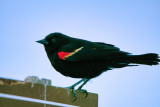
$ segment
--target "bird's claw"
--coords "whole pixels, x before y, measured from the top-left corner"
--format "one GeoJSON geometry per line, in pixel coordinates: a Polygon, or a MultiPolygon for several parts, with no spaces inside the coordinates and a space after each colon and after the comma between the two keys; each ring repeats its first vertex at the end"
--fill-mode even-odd
{"type": "Polygon", "coordinates": [[[72,90],[74,97],[73,103],[74,102],[77,100],[77,95],[75,91],[74,87],[70,86],[69,87],[65,87],[72,90]]]}
{"type": "Polygon", "coordinates": [[[84,82],[77,90],[84,92],[86,94],[85,98],[87,98],[88,94],[87,90],[82,89],[82,87],[91,79],[82,78],[84,79],[82,79],[76,83],[71,86],[65,88],[72,89],[73,94],[75,99],[73,101],[74,103],[77,99],[77,95],[74,88],[79,84],[82,82],[84,82]]]}
{"type": "Polygon", "coordinates": [[[83,92],[86,94],[85,98],[87,98],[88,94],[87,90],[83,89],[76,89],[83,92]]]}
{"type": "Polygon", "coordinates": [[[72,88],[73,96],[74,94],[74,98],[73,102],[75,102],[77,99],[77,95],[74,88],[73,90],[72,88]]]}

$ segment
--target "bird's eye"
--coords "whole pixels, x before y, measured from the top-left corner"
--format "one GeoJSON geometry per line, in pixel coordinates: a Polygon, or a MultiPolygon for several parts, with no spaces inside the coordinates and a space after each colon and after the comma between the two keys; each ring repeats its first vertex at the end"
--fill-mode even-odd
{"type": "Polygon", "coordinates": [[[45,40],[49,42],[50,40],[51,39],[47,39],[45,40]]]}
{"type": "Polygon", "coordinates": [[[48,42],[51,41],[51,38],[45,38],[47,42],[48,40],[48,42]]]}

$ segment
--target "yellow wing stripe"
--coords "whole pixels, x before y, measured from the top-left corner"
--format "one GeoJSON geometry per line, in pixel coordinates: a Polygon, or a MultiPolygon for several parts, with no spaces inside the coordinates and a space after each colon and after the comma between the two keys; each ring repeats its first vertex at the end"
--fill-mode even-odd
{"type": "Polygon", "coordinates": [[[72,52],[65,56],[64,58],[67,58],[73,55],[79,51],[83,49],[83,47],[79,47],[81,48],[76,49],[72,52]]]}

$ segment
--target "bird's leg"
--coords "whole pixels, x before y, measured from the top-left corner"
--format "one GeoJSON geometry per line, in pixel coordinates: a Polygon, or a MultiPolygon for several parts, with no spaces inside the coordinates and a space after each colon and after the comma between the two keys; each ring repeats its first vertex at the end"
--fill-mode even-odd
{"type": "Polygon", "coordinates": [[[86,80],[86,78],[84,78],[82,79],[71,86],[65,88],[74,89],[74,87],[75,87],[82,82],[86,80]]]}
{"type": "Polygon", "coordinates": [[[78,88],[77,90],[80,90],[86,93],[85,99],[88,95],[88,94],[87,90],[81,88],[91,79],[86,79],[83,84],[79,87],[78,88]]]}
{"type": "Polygon", "coordinates": [[[76,101],[77,97],[76,93],[74,88],[79,84],[82,82],[87,80],[88,79],[84,78],[82,79],[71,86],[65,88],[73,89],[72,90],[73,94],[75,98],[73,101],[73,102],[76,101]]]}

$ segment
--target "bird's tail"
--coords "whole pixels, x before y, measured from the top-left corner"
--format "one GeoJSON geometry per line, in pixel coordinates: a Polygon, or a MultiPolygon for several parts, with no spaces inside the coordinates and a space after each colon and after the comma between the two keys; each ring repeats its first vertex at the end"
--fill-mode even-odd
{"type": "Polygon", "coordinates": [[[110,65],[111,67],[116,68],[120,68],[128,66],[138,66],[137,64],[152,65],[158,65],[160,61],[159,56],[158,58],[158,54],[154,53],[147,53],[149,54],[135,55],[127,55],[122,57],[116,58],[111,60],[110,65]]]}
{"type": "Polygon", "coordinates": [[[160,61],[159,56],[158,58],[158,54],[154,53],[147,53],[149,54],[135,55],[130,55],[126,56],[121,59],[123,61],[121,62],[130,63],[138,64],[153,65],[158,65],[160,61]]]}

